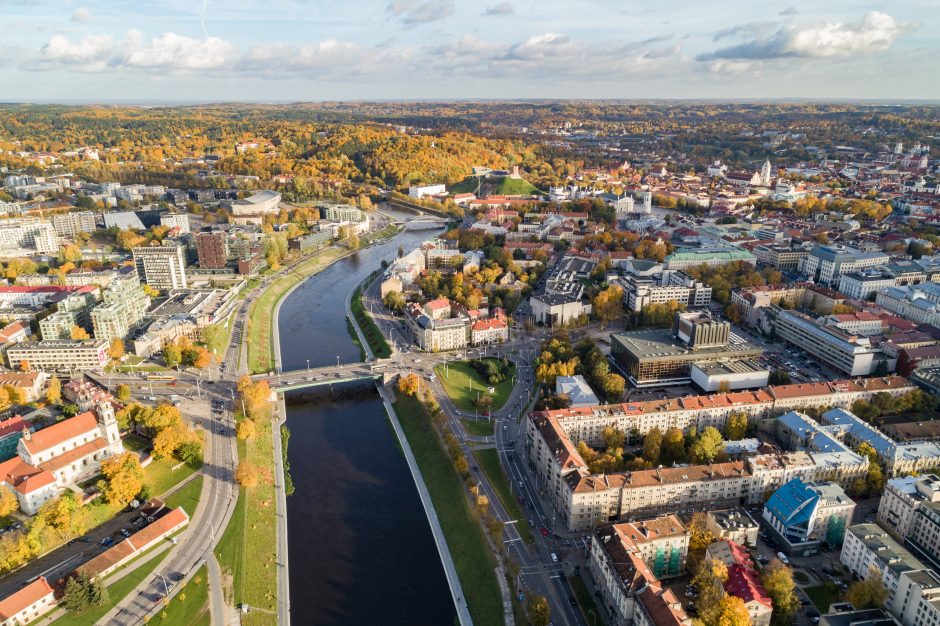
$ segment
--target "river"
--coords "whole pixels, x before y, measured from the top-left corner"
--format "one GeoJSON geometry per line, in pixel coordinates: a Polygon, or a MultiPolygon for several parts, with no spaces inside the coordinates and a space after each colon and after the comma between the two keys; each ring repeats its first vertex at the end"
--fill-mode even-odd
{"type": "MultiPolygon", "coordinates": [[[[291,436],[288,452],[295,493],[287,499],[292,623],[307,625],[368,625],[453,624],[456,614],[439,557],[417,492],[377,394],[371,385],[347,385],[303,397],[287,397],[287,423],[291,436]]],[[[344,305],[347,294],[385,259],[393,260],[400,244],[407,252],[439,231],[407,231],[387,242],[358,252],[305,281],[283,303],[278,316],[283,369],[325,365],[358,360],[359,350],[347,333],[344,305]]]]}

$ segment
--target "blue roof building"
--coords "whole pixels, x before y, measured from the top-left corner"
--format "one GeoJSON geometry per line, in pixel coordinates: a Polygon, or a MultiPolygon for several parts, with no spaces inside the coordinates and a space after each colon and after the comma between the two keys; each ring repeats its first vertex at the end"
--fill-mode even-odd
{"type": "Polygon", "coordinates": [[[777,489],[764,506],[763,519],[785,554],[807,555],[817,552],[820,544],[824,541],[836,547],[841,546],[845,528],[851,524],[855,504],[836,483],[804,483],[797,477],[777,489]]]}

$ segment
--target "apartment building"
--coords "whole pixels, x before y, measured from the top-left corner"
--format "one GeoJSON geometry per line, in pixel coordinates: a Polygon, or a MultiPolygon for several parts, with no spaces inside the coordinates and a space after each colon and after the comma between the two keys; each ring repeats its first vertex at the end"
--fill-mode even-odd
{"type": "Polygon", "coordinates": [[[185,250],[183,245],[166,239],[161,246],[143,246],[134,248],[132,252],[138,275],[144,283],[161,290],[182,289],[188,288],[185,269],[185,250]]]}
{"type": "Polygon", "coordinates": [[[940,477],[934,474],[927,474],[920,476],[908,476],[889,479],[881,496],[877,516],[878,523],[897,536],[903,539],[907,538],[913,530],[914,514],[920,507],[927,503],[940,503],[940,477]]]}
{"type": "Polygon", "coordinates": [[[622,545],[629,551],[639,556],[647,565],[658,579],[681,575],[685,569],[688,553],[689,533],[676,515],[664,515],[664,516],[627,523],[614,524],[613,529],[622,545]]]}
{"type": "Polygon", "coordinates": [[[925,502],[914,510],[910,533],[906,539],[935,564],[940,564],[940,502],[925,502]]]}
{"type": "Polygon", "coordinates": [[[740,311],[743,322],[749,326],[757,326],[761,309],[784,303],[791,308],[801,305],[806,293],[806,287],[802,283],[789,287],[766,286],[741,289],[736,289],[731,292],[731,303],[740,311]]]}
{"type": "Polygon", "coordinates": [[[56,235],[60,237],[74,237],[78,232],[93,233],[96,229],[95,216],[93,212],[89,211],[75,211],[71,212],[52,216],[51,221],[53,227],[56,235]]]}
{"type": "Polygon", "coordinates": [[[143,290],[137,275],[132,272],[124,271],[120,277],[112,281],[102,295],[103,302],[91,311],[91,320],[95,338],[101,340],[123,339],[141,325],[150,303],[150,299],[143,290]]]}
{"type": "Polygon", "coordinates": [[[29,341],[22,342],[7,349],[6,354],[8,366],[17,370],[23,362],[31,368],[44,371],[67,370],[75,369],[100,370],[106,366],[110,359],[107,353],[109,341],[96,339],[80,341],[71,340],[29,341]]]}
{"type": "Polygon", "coordinates": [[[31,253],[54,254],[59,250],[58,240],[53,226],[36,218],[27,217],[0,221],[0,254],[7,256],[26,256],[31,253]]]}
{"type": "Polygon", "coordinates": [[[177,229],[180,234],[190,232],[190,226],[189,215],[186,213],[176,213],[166,212],[160,214],[160,225],[169,228],[170,230],[177,229]]]}
{"type": "Polygon", "coordinates": [[[877,576],[884,582],[889,594],[887,605],[893,602],[892,594],[896,592],[901,572],[925,569],[925,565],[884,529],[873,523],[854,524],[847,529],[839,561],[845,565],[854,576],[866,580],[871,576],[877,576]]]}
{"type": "Polygon", "coordinates": [[[211,232],[198,232],[194,237],[196,246],[198,263],[200,268],[205,269],[225,269],[228,265],[229,256],[228,234],[221,231],[215,231],[211,232]]]}
{"type": "Polygon", "coordinates": [[[741,545],[756,546],[758,537],[759,525],[745,509],[730,509],[718,510],[708,509],[706,513],[706,529],[719,539],[724,539],[741,545]]]}
{"type": "Polygon", "coordinates": [[[57,605],[53,589],[49,584],[44,576],[39,576],[37,579],[0,600],[0,626],[24,626],[37,619],[57,605]]]}
{"type": "Polygon", "coordinates": [[[820,245],[813,248],[803,263],[802,271],[813,281],[827,286],[837,285],[842,274],[854,272],[869,267],[875,267],[887,264],[890,260],[889,256],[882,252],[863,252],[857,249],[842,245],[820,245]]]}
{"type": "Polygon", "coordinates": [[[931,569],[923,569],[902,573],[899,577],[896,591],[892,595],[893,602],[889,603],[888,608],[891,613],[900,620],[903,626],[940,626],[940,574],[931,569]]]}
{"type": "Polygon", "coordinates": [[[904,286],[900,287],[892,286],[878,292],[876,296],[876,303],[884,309],[913,322],[940,326],[940,284],[934,283],[926,283],[916,286],[904,286]]]}
{"type": "Polygon", "coordinates": [[[772,615],[772,601],[764,588],[750,555],[745,547],[733,541],[725,539],[713,542],[706,547],[705,558],[709,561],[721,561],[727,567],[727,578],[724,584],[724,589],[727,594],[741,599],[749,614],[751,626],[769,626],[772,615]]]}
{"type": "Polygon", "coordinates": [[[797,477],[783,485],[765,503],[762,516],[768,529],[785,553],[804,556],[816,552],[823,543],[837,547],[842,545],[845,530],[851,523],[855,508],[855,504],[838,484],[829,482],[805,483],[797,477]]]}

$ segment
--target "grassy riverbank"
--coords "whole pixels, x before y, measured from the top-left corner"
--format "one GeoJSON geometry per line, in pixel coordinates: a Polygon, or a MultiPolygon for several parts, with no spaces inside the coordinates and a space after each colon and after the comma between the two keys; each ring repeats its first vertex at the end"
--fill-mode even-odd
{"type": "Polygon", "coordinates": [[[400,397],[394,405],[395,410],[419,466],[448,544],[473,621],[477,624],[500,624],[504,622],[502,600],[495,571],[496,563],[478,520],[476,512],[472,509],[462,482],[456,473],[448,456],[424,407],[414,397],[400,397]]]}
{"type": "Polygon", "coordinates": [[[350,305],[351,310],[373,353],[376,358],[388,358],[391,354],[391,349],[387,341],[364,308],[361,295],[361,285],[354,290],[350,305]]]}

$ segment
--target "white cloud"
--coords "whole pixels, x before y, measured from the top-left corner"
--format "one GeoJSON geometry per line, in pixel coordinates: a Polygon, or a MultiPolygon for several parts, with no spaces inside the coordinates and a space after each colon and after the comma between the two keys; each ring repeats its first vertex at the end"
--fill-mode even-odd
{"type": "Polygon", "coordinates": [[[122,69],[169,73],[206,70],[222,68],[237,56],[237,49],[231,44],[218,38],[212,37],[199,40],[169,32],[147,40],[143,33],[132,29],[118,42],[107,34],[90,35],[74,42],[61,35],[55,35],[41,48],[38,56],[25,64],[27,68],[45,70],[65,68],[83,72],[97,72],[122,69]]]}
{"type": "Polygon", "coordinates": [[[487,7],[483,14],[485,16],[492,16],[509,15],[514,14],[514,8],[512,4],[508,2],[504,2],[487,7]]]}
{"type": "MultiPolygon", "coordinates": [[[[886,51],[900,36],[914,28],[915,24],[899,22],[891,16],[880,12],[870,12],[857,22],[826,22],[783,26],[770,36],[757,38],[742,43],[699,55],[697,59],[701,61],[725,60],[767,60],[785,58],[835,58],[886,51]]],[[[750,28],[746,27],[727,29],[729,37],[748,33],[752,36],[756,35],[757,25],[750,28]]]]}
{"type": "Polygon", "coordinates": [[[422,2],[418,0],[393,0],[387,7],[387,11],[393,15],[400,18],[403,24],[410,26],[429,23],[441,20],[451,16],[455,9],[455,0],[426,0],[422,2]]]}
{"type": "Polygon", "coordinates": [[[81,7],[74,11],[71,17],[71,21],[75,22],[84,23],[90,19],[91,13],[89,9],[85,7],[81,7]]]}

